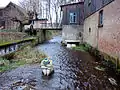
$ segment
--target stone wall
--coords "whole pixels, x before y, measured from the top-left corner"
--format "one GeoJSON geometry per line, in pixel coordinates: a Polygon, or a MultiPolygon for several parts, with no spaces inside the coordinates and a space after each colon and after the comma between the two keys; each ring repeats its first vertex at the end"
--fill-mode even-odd
{"type": "Polygon", "coordinates": [[[41,43],[45,41],[45,35],[43,31],[44,30],[38,30],[37,35],[38,39],[38,43],[41,43]]]}
{"type": "Polygon", "coordinates": [[[3,43],[11,42],[16,40],[20,40],[24,39],[27,35],[25,33],[15,32],[0,32],[0,44],[3,43]]]}
{"type": "Polygon", "coordinates": [[[120,27],[120,0],[116,0],[114,1],[103,8],[101,10],[103,10],[103,27],[98,27],[98,21],[99,13],[100,9],[99,11],[93,14],[87,18],[85,19],[84,26],[84,41],[91,45],[92,46],[99,49],[102,52],[106,53],[111,56],[115,57],[119,57],[120,59],[119,55],[120,57],[120,29],[119,31],[120,27]],[[91,31],[90,29],[91,27],[91,31]]]}
{"type": "Polygon", "coordinates": [[[8,55],[17,51],[29,45],[30,46],[34,46],[39,43],[37,42],[36,41],[37,38],[27,38],[22,40],[16,41],[9,43],[0,44],[0,57],[3,56],[8,55]]]}
{"type": "Polygon", "coordinates": [[[62,35],[62,39],[63,43],[67,43],[64,41],[69,40],[71,40],[75,42],[80,41],[78,42],[82,42],[83,37],[82,39],[83,35],[82,36],[83,29],[83,25],[63,25],[62,35]]]}
{"type": "Polygon", "coordinates": [[[85,19],[84,24],[84,41],[90,44],[91,46],[96,47],[97,47],[97,38],[98,24],[98,13],[96,13],[94,14],[89,17],[85,19]],[[90,31],[90,29],[91,29],[91,30],[90,31]]]}

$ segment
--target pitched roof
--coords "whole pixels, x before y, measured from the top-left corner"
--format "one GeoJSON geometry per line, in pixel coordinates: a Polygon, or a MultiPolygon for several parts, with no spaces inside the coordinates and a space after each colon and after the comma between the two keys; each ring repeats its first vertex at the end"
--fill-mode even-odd
{"type": "Polygon", "coordinates": [[[61,7],[73,5],[82,4],[85,2],[83,1],[79,1],[81,2],[70,3],[59,6],[61,7]]]}
{"type": "Polygon", "coordinates": [[[26,11],[27,10],[25,10],[19,6],[11,2],[5,7],[5,8],[11,5],[15,7],[16,8],[27,17],[28,17],[28,15],[26,11]]]}

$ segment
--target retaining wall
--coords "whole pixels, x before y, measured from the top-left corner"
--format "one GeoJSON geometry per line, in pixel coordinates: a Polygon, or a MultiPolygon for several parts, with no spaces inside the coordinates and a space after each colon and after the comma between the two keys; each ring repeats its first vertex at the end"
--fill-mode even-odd
{"type": "Polygon", "coordinates": [[[0,44],[0,56],[2,56],[15,52],[21,48],[28,45],[34,46],[37,42],[36,43],[36,38],[29,38],[27,39],[21,40],[7,43],[0,44]]]}

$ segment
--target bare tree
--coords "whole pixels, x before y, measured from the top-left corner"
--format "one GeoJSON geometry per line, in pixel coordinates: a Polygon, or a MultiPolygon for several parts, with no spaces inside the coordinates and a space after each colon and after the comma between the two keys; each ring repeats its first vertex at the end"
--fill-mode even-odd
{"type": "Polygon", "coordinates": [[[51,23],[51,27],[52,25],[53,17],[55,17],[55,23],[58,24],[60,20],[60,5],[66,4],[77,0],[22,0],[19,2],[21,7],[22,7],[26,10],[29,11],[33,11],[39,15],[37,16],[41,16],[41,18],[45,17],[46,15],[46,17],[49,21],[51,23]]]}
{"type": "Polygon", "coordinates": [[[40,0],[22,0],[20,1],[19,2],[20,6],[26,10],[27,11],[33,11],[35,14],[37,11],[37,15],[38,13],[40,17],[42,14],[42,9],[40,0]]]}
{"type": "Polygon", "coordinates": [[[51,3],[52,9],[55,14],[55,21],[56,25],[59,25],[57,24],[61,22],[59,22],[60,20],[60,5],[66,4],[67,2],[67,0],[52,0],[51,3]]]}
{"type": "Polygon", "coordinates": [[[60,5],[69,4],[67,3],[75,2],[84,1],[82,0],[51,0],[52,11],[53,10],[54,10],[55,16],[55,23],[57,24],[61,22],[59,22],[60,20],[60,5]]]}
{"type": "Polygon", "coordinates": [[[44,0],[45,3],[46,1],[46,6],[45,4],[46,8],[46,16],[49,21],[50,21],[52,27],[52,19],[51,12],[52,14],[51,7],[51,0],[44,0]]]}

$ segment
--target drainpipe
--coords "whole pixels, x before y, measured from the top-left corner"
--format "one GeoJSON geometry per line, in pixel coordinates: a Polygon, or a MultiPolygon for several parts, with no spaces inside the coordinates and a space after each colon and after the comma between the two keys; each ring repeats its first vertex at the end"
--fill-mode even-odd
{"type": "Polygon", "coordinates": [[[99,42],[99,27],[97,30],[97,50],[99,47],[98,48],[99,44],[98,46],[99,42]]]}

